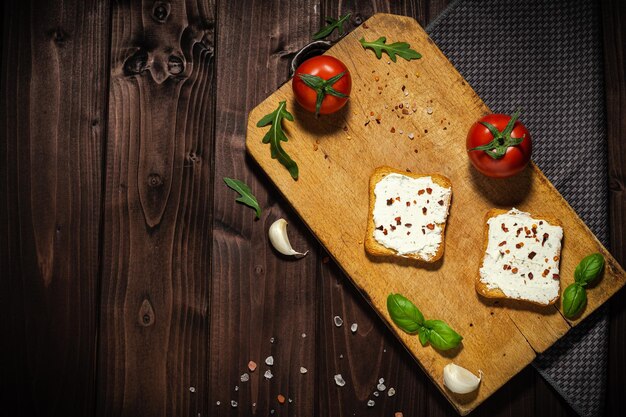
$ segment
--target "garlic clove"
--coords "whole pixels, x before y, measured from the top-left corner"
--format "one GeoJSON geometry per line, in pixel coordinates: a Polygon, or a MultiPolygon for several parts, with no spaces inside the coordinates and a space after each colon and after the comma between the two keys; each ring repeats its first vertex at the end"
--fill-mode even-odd
{"type": "Polygon", "coordinates": [[[478,377],[468,370],[453,363],[450,363],[444,367],[443,372],[444,385],[452,392],[458,394],[467,394],[476,390],[480,384],[483,374],[479,369],[479,375],[478,377]]]}
{"type": "Polygon", "coordinates": [[[272,245],[276,250],[282,254],[289,256],[294,256],[298,258],[304,257],[309,252],[302,253],[295,251],[292,247],[289,240],[287,233],[287,221],[281,218],[275,221],[270,227],[268,232],[270,241],[272,245]]]}

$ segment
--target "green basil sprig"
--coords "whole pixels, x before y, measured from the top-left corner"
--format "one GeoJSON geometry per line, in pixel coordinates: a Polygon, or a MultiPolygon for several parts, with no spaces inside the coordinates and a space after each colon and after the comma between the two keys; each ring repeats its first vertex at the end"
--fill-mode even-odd
{"type": "Polygon", "coordinates": [[[575,282],[568,286],[564,291],[562,301],[563,312],[566,317],[571,319],[577,316],[583,309],[587,302],[587,298],[585,286],[595,280],[600,274],[604,266],[605,261],[603,256],[598,253],[594,253],[583,258],[576,268],[574,274],[575,282]]]}
{"type": "Polygon", "coordinates": [[[387,299],[387,308],[393,322],[402,330],[410,334],[418,333],[420,342],[424,347],[428,342],[435,348],[439,350],[446,350],[454,348],[458,346],[463,338],[444,322],[440,320],[425,320],[423,315],[420,311],[410,300],[399,294],[390,294],[387,299]]]}

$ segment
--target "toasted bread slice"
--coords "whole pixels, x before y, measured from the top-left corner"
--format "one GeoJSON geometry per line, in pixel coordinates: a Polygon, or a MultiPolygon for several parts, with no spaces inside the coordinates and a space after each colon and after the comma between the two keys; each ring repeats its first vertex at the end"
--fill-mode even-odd
{"type": "Polygon", "coordinates": [[[554,304],[559,296],[560,288],[559,264],[563,232],[561,222],[555,218],[533,215],[516,210],[491,209],[485,214],[484,221],[483,257],[480,263],[478,276],[475,283],[475,289],[481,295],[488,298],[513,299],[525,301],[542,306],[554,304]]]}
{"type": "Polygon", "coordinates": [[[429,263],[435,262],[441,258],[444,251],[445,229],[451,198],[451,183],[449,179],[439,174],[420,174],[410,173],[384,166],[376,169],[370,177],[369,186],[369,215],[366,236],[364,241],[366,253],[380,257],[401,257],[414,259],[429,263]],[[376,190],[378,185],[381,193],[386,190],[395,192],[383,197],[377,206],[376,190]],[[377,216],[380,224],[376,224],[377,216]]]}

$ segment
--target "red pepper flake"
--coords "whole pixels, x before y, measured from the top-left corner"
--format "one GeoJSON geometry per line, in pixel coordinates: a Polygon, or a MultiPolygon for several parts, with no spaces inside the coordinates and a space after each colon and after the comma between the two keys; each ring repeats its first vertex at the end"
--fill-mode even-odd
{"type": "Polygon", "coordinates": [[[539,225],[543,225],[544,222],[543,221],[539,221],[539,225]]]}
{"type": "Polygon", "coordinates": [[[534,276],[532,272],[530,272],[528,273],[528,277],[531,281],[534,277],[534,276]]]}
{"type": "Polygon", "coordinates": [[[403,103],[400,103],[397,107],[400,109],[404,108],[403,107],[403,103]]]}
{"type": "Polygon", "coordinates": [[[407,236],[410,235],[410,231],[408,231],[407,234],[407,236]]]}
{"type": "Polygon", "coordinates": [[[430,230],[434,230],[435,226],[434,224],[430,223],[425,226],[430,230]]]}
{"type": "Polygon", "coordinates": [[[423,227],[421,230],[424,235],[425,233],[425,231],[423,227]]]}
{"type": "Polygon", "coordinates": [[[387,229],[384,229],[383,232],[384,235],[387,235],[388,233],[387,229]]]}
{"type": "Polygon", "coordinates": [[[397,225],[401,225],[401,217],[399,216],[394,218],[396,219],[395,220],[397,225]]]}
{"type": "Polygon", "coordinates": [[[536,255],[536,252],[532,251],[528,254],[528,258],[532,260],[536,255]]]}
{"type": "Polygon", "coordinates": [[[396,226],[392,225],[390,225],[390,229],[393,231],[395,231],[396,230],[396,226]]]}
{"type": "Polygon", "coordinates": [[[285,402],[285,397],[283,395],[279,394],[277,397],[277,399],[280,404],[284,404],[285,402]]]}
{"type": "Polygon", "coordinates": [[[407,207],[410,207],[411,204],[410,201],[407,201],[406,204],[407,207]]]}
{"type": "Polygon", "coordinates": [[[375,113],[372,111],[370,111],[370,116],[374,116],[375,113]]]}
{"type": "Polygon", "coordinates": [[[388,206],[392,205],[394,200],[392,199],[394,198],[391,198],[387,199],[387,204],[388,206]]]}
{"type": "Polygon", "coordinates": [[[542,272],[542,276],[545,277],[548,275],[549,271],[550,270],[546,269],[542,272]]]}
{"type": "Polygon", "coordinates": [[[248,365],[248,369],[252,372],[254,372],[257,367],[257,364],[253,361],[249,361],[248,365]]]}
{"type": "Polygon", "coordinates": [[[425,191],[426,190],[418,190],[418,195],[423,195],[425,191]]]}
{"type": "Polygon", "coordinates": [[[506,270],[504,271],[508,270],[509,267],[510,269],[509,265],[505,264],[503,266],[503,270],[506,270]]]}
{"type": "Polygon", "coordinates": [[[432,194],[432,189],[430,188],[426,188],[426,191],[428,194],[432,194]]]}
{"type": "Polygon", "coordinates": [[[417,204],[415,199],[414,201],[413,199],[413,204],[417,204]]]}
{"type": "Polygon", "coordinates": [[[349,127],[345,126],[343,127],[343,131],[348,132],[348,128],[349,127]]]}
{"type": "Polygon", "coordinates": [[[543,247],[549,236],[548,232],[543,234],[542,247],[543,247]]]}
{"type": "Polygon", "coordinates": [[[501,225],[501,227],[504,232],[508,232],[509,230],[505,225],[503,222],[501,225]]]}
{"type": "Polygon", "coordinates": [[[506,240],[501,242],[500,242],[498,246],[500,246],[500,247],[505,245],[507,243],[506,240]]]}
{"type": "Polygon", "coordinates": [[[427,208],[425,207],[423,207],[422,210],[423,215],[426,215],[427,213],[427,208]]]}
{"type": "Polygon", "coordinates": [[[553,260],[556,262],[559,261],[560,257],[559,259],[559,256],[554,256],[553,260]]]}
{"type": "Polygon", "coordinates": [[[411,223],[405,223],[405,227],[409,228],[413,226],[412,225],[411,223]]]}
{"type": "Polygon", "coordinates": [[[428,133],[428,130],[426,129],[425,128],[424,133],[428,133]]]}
{"type": "Polygon", "coordinates": [[[516,248],[519,249],[524,246],[524,243],[522,242],[520,242],[516,244],[516,248]]]}
{"type": "Polygon", "coordinates": [[[560,279],[560,275],[555,273],[554,273],[552,277],[554,280],[558,280],[560,279]]]}
{"type": "Polygon", "coordinates": [[[409,110],[407,109],[402,109],[402,114],[407,115],[409,115],[409,110]]]}
{"type": "Polygon", "coordinates": [[[395,199],[395,200],[400,201],[400,197],[398,195],[395,199]]]}
{"type": "Polygon", "coordinates": [[[375,229],[380,230],[381,230],[381,231],[385,228],[381,225],[375,229]]]}
{"type": "Polygon", "coordinates": [[[444,201],[443,200],[439,200],[438,203],[439,205],[443,206],[444,205],[444,201]]]}
{"type": "Polygon", "coordinates": [[[512,269],[512,273],[515,274],[517,274],[518,270],[519,269],[515,267],[515,268],[512,269]]]}
{"type": "Polygon", "coordinates": [[[379,81],[380,80],[379,76],[376,76],[374,77],[375,81],[379,81]]]}
{"type": "Polygon", "coordinates": [[[517,229],[516,233],[516,237],[519,237],[520,234],[523,229],[523,227],[522,229],[521,227],[517,229]]]}
{"type": "Polygon", "coordinates": [[[390,130],[391,133],[395,133],[396,131],[396,130],[393,126],[390,130]]]}
{"type": "Polygon", "coordinates": [[[509,254],[510,252],[510,250],[508,249],[504,251],[506,252],[504,253],[509,254]]]}
{"type": "Polygon", "coordinates": [[[401,90],[404,91],[406,87],[403,85],[402,84],[401,90]]]}

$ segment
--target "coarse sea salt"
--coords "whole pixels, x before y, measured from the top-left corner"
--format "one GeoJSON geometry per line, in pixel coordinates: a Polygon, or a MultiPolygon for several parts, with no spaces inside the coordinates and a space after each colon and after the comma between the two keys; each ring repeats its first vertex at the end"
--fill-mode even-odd
{"type": "Polygon", "coordinates": [[[341,327],[343,323],[343,321],[341,317],[339,316],[335,316],[333,320],[336,327],[341,327]]]}
{"type": "Polygon", "coordinates": [[[334,378],[336,385],[343,387],[346,383],[341,374],[336,374],[334,377],[334,378]]]}

